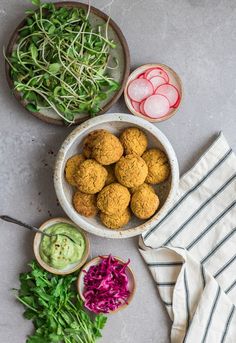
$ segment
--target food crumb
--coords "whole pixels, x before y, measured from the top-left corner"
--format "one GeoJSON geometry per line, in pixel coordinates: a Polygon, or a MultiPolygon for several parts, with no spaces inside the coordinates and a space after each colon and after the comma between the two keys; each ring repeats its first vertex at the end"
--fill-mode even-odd
{"type": "Polygon", "coordinates": [[[41,161],[41,162],[44,166],[45,167],[49,166],[48,165],[47,161],[44,159],[42,160],[41,161]]]}

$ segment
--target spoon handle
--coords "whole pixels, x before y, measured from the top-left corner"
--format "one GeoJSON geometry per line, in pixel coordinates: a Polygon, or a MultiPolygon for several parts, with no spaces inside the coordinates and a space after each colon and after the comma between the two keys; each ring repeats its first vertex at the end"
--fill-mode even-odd
{"type": "Polygon", "coordinates": [[[20,226],[24,227],[30,230],[35,232],[39,232],[41,234],[46,235],[50,237],[50,235],[42,231],[35,227],[20,221],[16,219],[9,216],[4,215],[0,215],[0,218],[5,221],[8,222],[13,223],[20,226]]]}

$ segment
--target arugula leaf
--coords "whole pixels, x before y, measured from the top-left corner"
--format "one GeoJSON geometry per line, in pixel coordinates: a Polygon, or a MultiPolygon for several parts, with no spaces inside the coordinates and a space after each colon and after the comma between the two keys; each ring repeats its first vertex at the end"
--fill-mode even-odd
{"type": "Polygon", "coordinates": [[[34,113],[34,112],[38,112],[38,108],[32,103],[29,103],[25,106],[27,110],[34,113]]]}
{"type": "Polygon", "coordinates": [[[38,6],[42,5],[41,4],[41,1],[39,0],[31,0],[32,4],[38,6]]]}
{"type": "Polygon", "coordinates": [[[31,55],[33,60],[36,60],[38,56],[38,51],[35,45],[33,44],[35,43],[31,43],[30,48],[31,55]]]}
{"type": "Polygon", "coordinates": [[[48,34],[53,34],[55,32],[56,28],[54,24],[51,24],[48,29],[48,34]]]}
{"type": "Polygon", "coordinates": [[[56,63],[52,63],[54,64],[50,64],[48,69],[50,73],[55,74],[56,74],[60,71],[61,65],[62,64],[56,63]]]}

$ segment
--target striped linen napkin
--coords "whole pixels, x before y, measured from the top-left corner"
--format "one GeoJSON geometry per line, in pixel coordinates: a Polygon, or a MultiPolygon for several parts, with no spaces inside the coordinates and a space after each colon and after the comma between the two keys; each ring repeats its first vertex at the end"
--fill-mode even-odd
{"type": "Polygon", "coordinates": [[[140,240],[140,251],[149,268],[156,283],[159,293],[173,323],[171,333],[171,343],[178,343],[236,343],[236,313],[235,309],[236,299],[236,173],[236,158],[224,137],[222,132],[217,139],[204,154],[192,169],[181,178],[175,202],[167,214],[163,215],[156,226],[143,234],[140,240]]]}

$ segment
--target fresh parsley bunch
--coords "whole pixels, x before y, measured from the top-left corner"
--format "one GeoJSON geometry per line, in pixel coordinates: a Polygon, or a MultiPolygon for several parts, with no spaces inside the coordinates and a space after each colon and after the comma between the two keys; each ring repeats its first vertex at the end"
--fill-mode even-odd
{"type": "Polygon", "coordinates": [[[36,261],[32,261],[29,265],[31,269],[29,272],[20,274],[20,287],[17,298],[25,307],[24,317],[33,321],[35,329],[35,333],[27,338],[26,343],[94,343],[97,338],[101,337],[101,330],[105,325],[107,318],[103,315],[96,315],[93,319],[85,312],[82,301],[73,286],[77,277],[74,275],[61,276],[51,274],[41,268],[36,261]]]}

